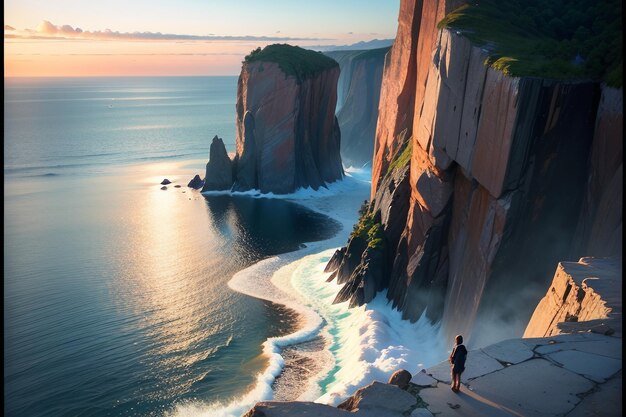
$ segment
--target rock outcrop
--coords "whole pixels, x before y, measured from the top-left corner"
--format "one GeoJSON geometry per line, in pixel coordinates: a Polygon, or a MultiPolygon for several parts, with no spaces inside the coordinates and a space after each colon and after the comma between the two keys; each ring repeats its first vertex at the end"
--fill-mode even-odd
{"type": "Polygon", "coordinates": [[[243,416],[245,417],[280,417],[301,416],[334,417],[350,416],[355,417],[402,417],[408,415],[416,406],[418,399],[413,395],[393,385],[375,381],[367,386],[362,388],[336,408],[328,405],[310,402],[302,402],[292,401],[288,402],[268,401],[258,403],[243,416]]]}
{"type": "Polygon", "coordinates": [[[213,139],[210,148],[210,153],[209,160],[206,166],[206,173],[203,186],[202,187],[202,192],[207,191],[230,190],[233,182],[232,175],[232,163],[227,153],[223,140],[216,135],[213,139]]]}
{"type": "Polygon", "coordinates": [[[366,164],[371,164],[373,154],[378,113],[378,107],[385,55],[390,47],[361,51],[330,51],[324,53],[338,62],[341,70],[337,89],[337,105],[336,112],[341,134],[341,153],[342,159],[347,166],[362,166],[366,164]]]}
{"type": "Polygon", "coordinates": [[[416,373],[403,391],[392,384],[384,384],[376,381],[358,390],[336,408],[320,403],[291,401],[270,401],[258,403],[243,417],[280,417],[284,416],[355,417],[409,416],[414,417],[451,416],[483,416],[506,417],[514,415],[569,416],[604,416],[617,417],[622,415],[622,338],[592,333],[576,333],[540,338],[508,339],[482,348],[469,351],[461,381],[461,394],[451,392],[450,364],[445,361],[416,373]]]}
{"type": "MultiPolygon", "coordinates": [[[[413,322],[424,313],[433,320],[440,320],[449,336],[461,333],[489,342],[485,328],[512,317],[518,318],[517,325],[501,326],[510,338],[521,334],[556,262],[583,256],[607,256],[621,247],[621,202],[610,196],[621,195],[621,90],[612,90],[590,81],[561,81],[531,77],[512,77],[484,64],[488,51],[472,44],[461,32],[437,27],[437,22],[463,2],[401,0],[397,38],[385,61],[373,164],[372,201],[362,218],[379,219],[385,251],[383,266],[375,268],[381,275],[367,278],[379,288],[388,288],[387,297],[413,322]]],[[[368,284],[362,278],[368,257],[365,252],[372,239],[367,233],[352,239],[333,261],[332,276],[345,285],[340,301],[349,300],[354,306],[364,302],[368,284]]]]}
{"type": "Polygon", "coordinates": [[[621,259],[601,258],[591,258],[585,257],[576,262],[563,262],[559,263],[551,285],[546,294],[538,304],[524,332],[524,337],[546,337],[564,333],[587,330],[604,334],[621,334],[622,306],[622,272],[621,259]]]}
{"type": "Polygon", "coordinates": [[[310,187],[315,189],[342,178],[343,172],[340,154],[340,130],[334,111],[336,104],[336,89],[339,72],[338,63],[320,53],[286,45],[269,45],[265,49],[255,51],[246,58],[239,77],[236,108],[237,120],[236,154],[234,160],[234,190],[258,189],[264,193],[290,193],[301,187],[310,187]]]}
{"type": "Polygon", "coordinates": [[[196,174],[192,180],[188,183],[188,187],[191,188],[196,189],[200,189],[203,187],[204,183],[204,182],[198,174],[196,174]]]}

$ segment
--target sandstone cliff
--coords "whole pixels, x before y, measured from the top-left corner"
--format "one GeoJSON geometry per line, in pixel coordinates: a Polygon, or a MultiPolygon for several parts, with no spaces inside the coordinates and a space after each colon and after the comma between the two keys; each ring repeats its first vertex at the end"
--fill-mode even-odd
{"type": "Polygon", "coordinates": [[[591,258],[585,257],[576,262],[563,262],[559,263],[552,282],[546,294],[539,302],[524,332],[524,337],[546,337],[558,334],[590,330],[597,333],[621,336],[622,306],[621,294],[622,290],[622,272],[621,259],[599,258],[591,258]]]}
{"type": "Polygon", "coordinates": [[[262,192],[289,193],[301,187],[311,187],[315,189],[342,178],[343,172],[340,155],[340,130],[334,111],[336,104],[336,89],[339,72],[338,64],[322,54],[287,45],[271,45],[262,50],[254,51],[243,64],[238,83],[236,110],[237,120],[236,155],[234,161],[234,190],[258,189],[262,192]]]}
{"type": "Polygon", "coordinates": [[[343,298],[356,305],[367,302],[365,295],[387,287],[387,297],[408,319],[415,321],[425,312],[432,320],[441,320],[449,335],[464,333],[484,342],[490,339],[480,331],[515,317],[518,323],[507,328],[509,337],[519,336],[546,286],[549,273],[560,260],[583,256],[607,256],[621,249],[621,203],[609,196],[621,193],[621,93],[589,81],[560,81],[527,76],[513,77],[484,64],[489,51],[475,45],[459,31],[437,28],[437,22],[463,2],[402,0],[396,41],[386,58],[380,100],[372,179],[372,200],[363,217],[365,233],[354,233],[347,247],[336,253],[328,270],[337,270],[333,277],[346,284],[343,298]],[[382,243],[375,245],[384,255],[373,258],[368,230],[383,230],[382,243]]]}
{"type": "Polygon", "coordinates": [[[385,55],[388,51],[389,47],[363,51],[330,51],[324,53],[338,62],[341,70],[337,90],[337,105],[336,112],[341,132],[341,151],[342,159],[346,165],[359,166],[371,164],[373,153],[381,83],[385,55]]]}

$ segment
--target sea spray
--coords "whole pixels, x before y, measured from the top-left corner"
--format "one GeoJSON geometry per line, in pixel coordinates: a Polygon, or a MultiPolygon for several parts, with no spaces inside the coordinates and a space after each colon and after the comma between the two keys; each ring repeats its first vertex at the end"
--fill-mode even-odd
{"type": "Polygon", "coordinates": [[[309,305],[328,322],[326,330],[332,338],[330,349],[335,359],[335,366],[328,374],[319,376],[317,382],[323,394],[315,401],[329,404],[336,405],[352,394],[359,388],[375,380],[386,382],[393,372],[401,368],[406,369],[413,373],[443,360],[447,355],[447,348],[441,336],[439,325],[431,323],[424,315],[415,323],[403,320],[399,311],[391,308],[383,292],[379,293],[374,300],[366,305],[349,309],[347,303],[331,304],[342,285],[325,282],[330,274],[322,271],[335,250],[329,250],[309,256],[300,260],[292,276],[292,286],[310,301],[309,305]]]}

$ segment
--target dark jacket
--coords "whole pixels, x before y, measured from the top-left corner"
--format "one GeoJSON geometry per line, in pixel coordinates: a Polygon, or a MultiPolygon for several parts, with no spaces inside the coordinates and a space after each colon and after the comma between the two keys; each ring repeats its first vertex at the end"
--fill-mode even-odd
{"type": "Polygon", "coordinates": [[[467,355],[467,351],[466,347],[462,344],[455,346],[450,357],[450,361],[453,366],[453,372],[460,373],[464,371],[465,367],[465,363],[467,355]]]}

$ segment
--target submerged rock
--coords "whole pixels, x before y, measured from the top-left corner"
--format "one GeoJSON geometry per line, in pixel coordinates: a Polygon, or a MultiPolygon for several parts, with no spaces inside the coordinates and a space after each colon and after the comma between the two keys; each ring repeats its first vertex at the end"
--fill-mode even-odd
{"type": "Polygon", "coordinates": [[[163,186],[159,189],[163,190],[167,190],[167,186],[163,186]]]}

